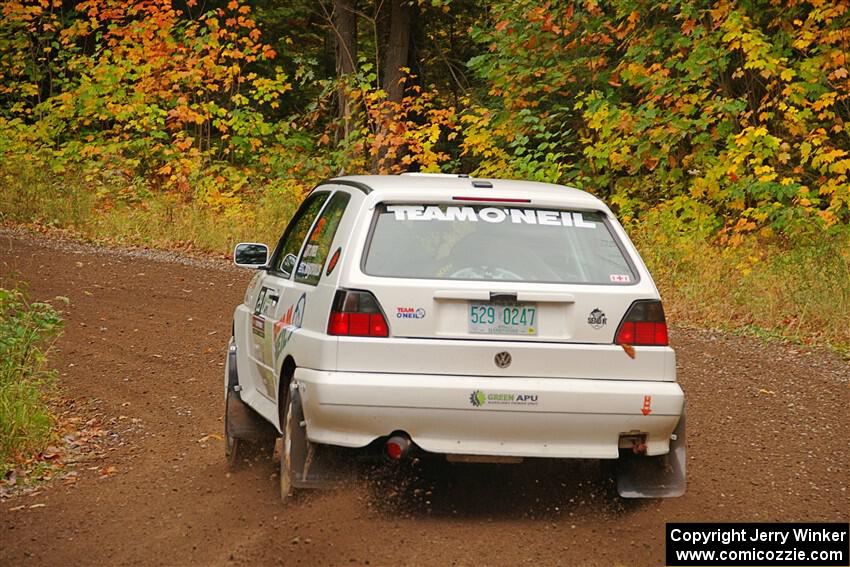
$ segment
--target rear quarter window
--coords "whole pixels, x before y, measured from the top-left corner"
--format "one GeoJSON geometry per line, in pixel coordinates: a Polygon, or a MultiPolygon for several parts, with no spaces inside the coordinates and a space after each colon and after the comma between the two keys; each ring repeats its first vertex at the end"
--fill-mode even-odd
{"type": "Polygon", "coordinates": [[[297,282],[315,285],[319,282],[333,241],[343,215],[351,197],[348,193],[339,190],[331,199],[316,222],[305,245],[294,277],[297,282]]]}

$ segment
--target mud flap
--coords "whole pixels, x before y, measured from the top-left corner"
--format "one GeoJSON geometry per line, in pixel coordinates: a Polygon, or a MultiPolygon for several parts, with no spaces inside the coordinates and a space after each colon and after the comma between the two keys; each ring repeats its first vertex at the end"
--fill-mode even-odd
{"type": "Polygon", "coordinates": [[[228,349],[225,371],[225,405],[226,433],[236,439],[256,441],[275,439],[278,435],[276,428],[241,400],[240,388],[237,370],[236,345],[232,337],[228,349]]]}
{"type": "Polygon", "coordinates": [[[628,454],[621,455],[617,464],[617,491],[622,498],[656,498],[677,497],[683,495],[686,489],[686,421],[684,411],[671,438],[669,454],[651,457],[628,454]]]}
{"type": "Polygon", "coordinates": [[[293,384],[290,391],[291,401],[290,408],[291,414],[291,436],[289,442],[289,456],[292,473],[292,485],[297,488],[331,488],[338,485],[350,476],[350,460],[345,458],[344,451],[331,446],[311,443],[307,437],[306,422],[304,416],[297,384],[293,384]]]}
{"type": "Polygon", "coordinates": [[[241,400],[238,391],[230,391],[226,398],[226,408],[227,430],[228,434],[237,439],[256,441],[272,440],[279,436],[275,427],[263,418],[241,400]]]}

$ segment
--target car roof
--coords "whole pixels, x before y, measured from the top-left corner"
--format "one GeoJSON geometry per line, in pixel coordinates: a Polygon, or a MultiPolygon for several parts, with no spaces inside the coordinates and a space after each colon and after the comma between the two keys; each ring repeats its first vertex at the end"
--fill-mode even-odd
{"type": "Polygon", "coordinates": [[[587,192],[567,186],[531,181],[483,178],[474,178],[466,175],[450,174],[408,173],[399,175],[357,175],[340,177],[329,180],[325,183],[338,183],[356,185],[368,193],[375,192],[380,196],[396,198],[401,194],[423,198],[439,198],[457,196],[472,197],[490,197],[528,199],[535,201],[555,202],[567,205],[571,204],[597,207],[607,209],[603,202],[587,192]]]}

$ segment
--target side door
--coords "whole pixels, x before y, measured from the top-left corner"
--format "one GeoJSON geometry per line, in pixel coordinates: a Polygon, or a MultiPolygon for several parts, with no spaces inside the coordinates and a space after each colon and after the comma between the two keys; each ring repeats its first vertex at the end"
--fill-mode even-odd
{"type": "Polygon", "coordinates": [[[274,360],[275,368],[280,368],[285,357],[292,354],[296,364],[316,367],[314,358],[321,356],[322,348],[314,342],[326,339],[327,320],[336,287],[319,285],[328,273],[332,273],[340,254],[333,258],[332,249],[339,227],[352,196],[346,189],[338,189],[330,198],[310,230],[298,259],[292,280],[285,290],[279,310],[279,318],[275,328],[274,360]]]}
{"type": "MultiPolygon", "coordinates": [[[[276,335],[281,330],[280,313],[293,306],[286,303],[286,298],[292,295],[285,292],[293,285],[291,277],[295,270],[297,259],[305,239],[330,195],[330,191],[315,191],[308,196],[291,220],[273,253],[266,275],[263,277],[251,319],[251,331],[250,335],[251,347],[249,351],[252,364],[255,368],[253,389],[270,401],[276,403],[277,397],[274,361],[274,347],[276,335]]],[[[262,413],[263,408],[256,407],[262,413]]],[[[273,419],[277,416],[266,416],[273,419]]]]}

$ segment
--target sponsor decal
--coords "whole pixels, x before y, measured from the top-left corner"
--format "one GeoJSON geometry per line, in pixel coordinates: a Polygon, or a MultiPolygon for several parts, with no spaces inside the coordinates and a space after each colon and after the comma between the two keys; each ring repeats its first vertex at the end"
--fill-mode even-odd
{"type": "Polygon", "coordinates": [[[396,220],[460,222],[479,222],[498,223],[509,222],[515,224],[530,224],[550,226],[560,226],[595,229],[598,223],[585,220],[582,212],[557,211],[529,209],[485,207],[478,210],[470,206],[452,206],[442,207],[434,205],[396,205],[387,207],[387,211],[393,213],[396,220]]]}
{"type": "Polygon", "coordinates": [[[474,407],[491,406],[526,406],[538,404],[538,394],[524,393],[492,392],[486,392],[482,390],[474,390],[469,397],[470,404],[474,407]]]}
{"type": "Polygon", "coordinates": [[[261,338],[265,338],[264,321],[262,317],[258,315],[252,315],[252,330],[253,334],[261,338]]]}
{"type": "Polygon", "coordinates": [[[424,308],[404,307],[397,307],[397,312],[396,317],[400,319],[422,319],[426,316],[426,312],[424,308]]]}
{"type": "Polygon", "coordinates": [[[274,326],[275,340],[275,357],[277,358],[281,355],[289,341],[294,331],[301,328],[303,320],[306,301],[306,294],[302,294],[295,304],[291,305],[281,318],[274,326]]]}
{"type": "Polygon", "coordinates": [[[624,274],[610,274],[610,281],[616,283],[630,283],[631,279],[630,275],[624,274]]]}
{"type": "Polygon", "coordinates": [[[303,277],[320,276],[322,268],[321,264],[316,263],[308,262],[302,260],[298,265],[297,274],[298,277],[303,277]]]}
{"type": "Polygon", "coordinates": [[[478,407],[483,406],[486,402],[486,395],[480,390],[474,390],[470,395],[470,402],[474,407],[478,407]]]}
{"type": "Polygon", "coordinates": [[[587,321],[590,326],[595,329],[600,329],[607,324],[607,318],[604,312],[603,312],[598,308],[594,308],[591,312],[588,317],[587,321]]]}
{"type": "Polygon", "coordinates": [[[319,248],[318,244],[308,244],[305,248],[303,256],[306,258],[310,258],[314,257],[318,254],[319,248]]]}

